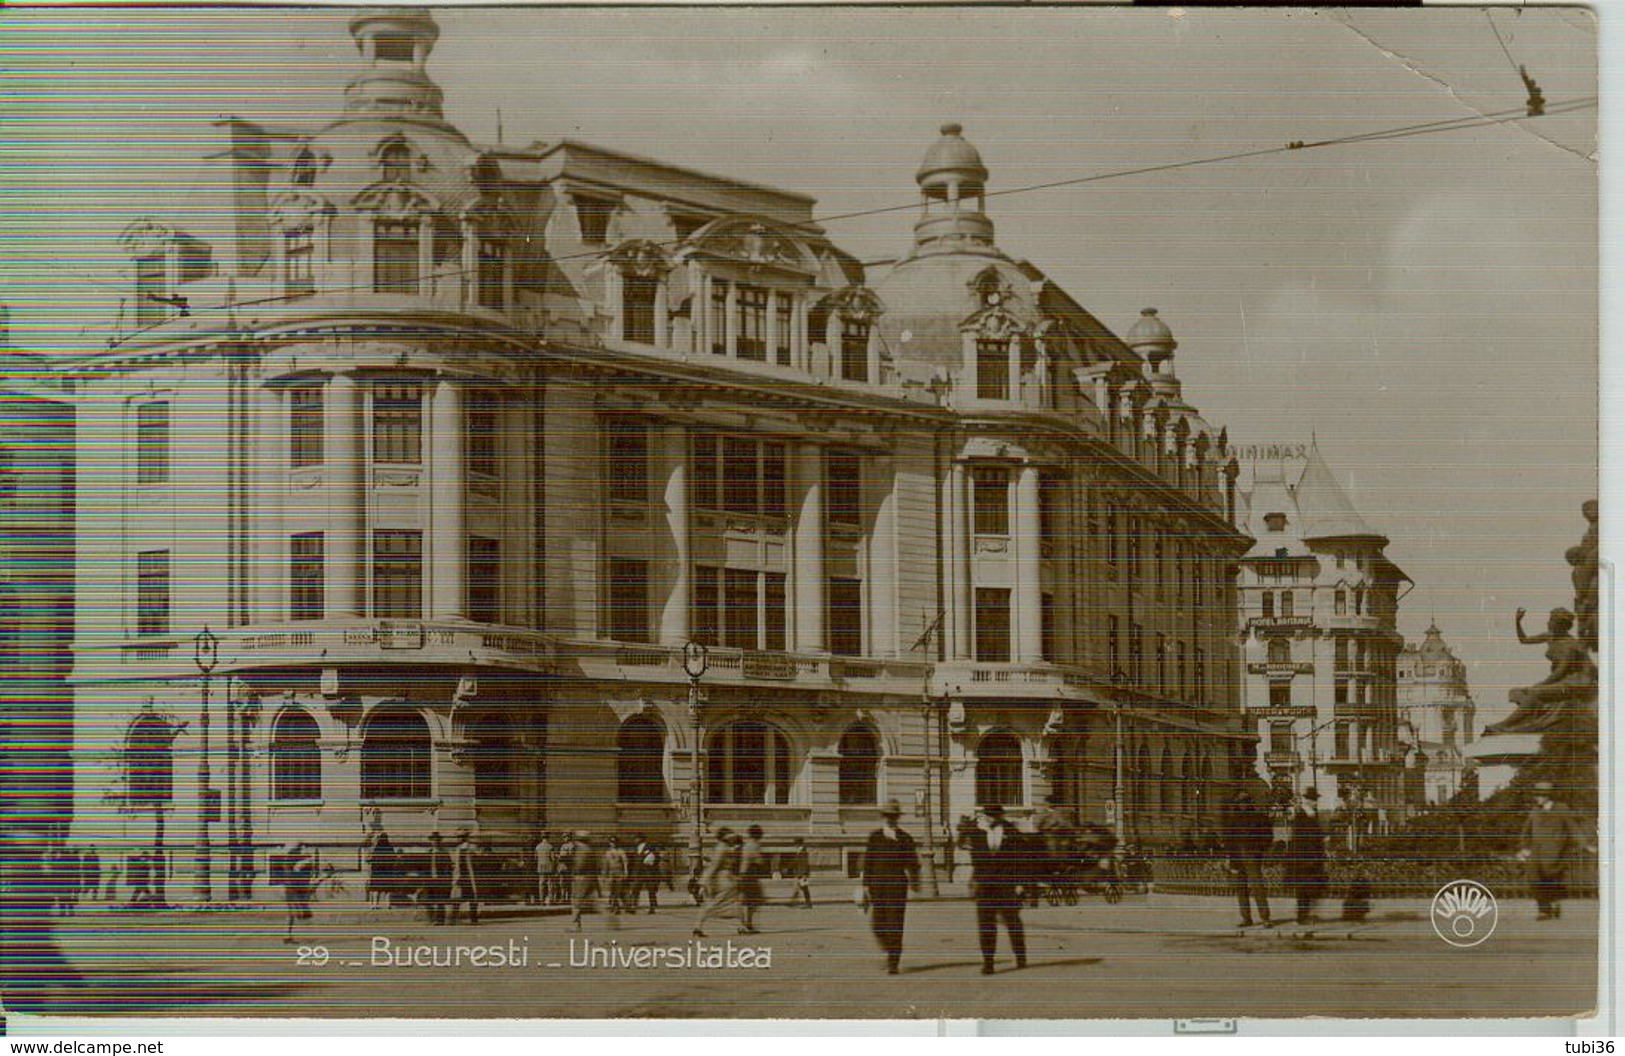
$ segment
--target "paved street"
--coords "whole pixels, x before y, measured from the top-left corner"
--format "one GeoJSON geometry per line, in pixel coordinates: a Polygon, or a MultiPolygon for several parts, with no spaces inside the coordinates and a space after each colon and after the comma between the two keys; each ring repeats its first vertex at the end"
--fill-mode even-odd
{"type": "Polygon", "coordinates": [[[1572,901],[1560,922],[1536,922],[1528,902],[1504,903],[1497,932],[1478,948],[1455,949],[1434,936],[1422,901],[1379,903],[1371,923],[1237,932],[1228,899],[1156,895],[1027,911],[1031,966],[1016,972],[1006,944],[995,977],[980,976],[971,904],[958,900],[911,905],[902,975],[886,977],[859,909],[832,902],[807,910],[768,906],[759,937],[737,936],[732,922],[712,922],[702,954],[695,955],[688,908],[623,919],[613,931],[606,917],[591,917],[576,946],[563,916],[507,913],[477,927],[430,928],[402,913],[319,912],[303,949],[281,943],[279,914],[264,909],[146,915],[99,911],[57,923],[58,947],[83,978],[77,986],[9,991],[7,1004],[16,1011],[127,1014],[336,1017],[877,1017],[1374,1016],[1570,1015],[1592,1007],[1597,904],[1572,901]],[[617,966],[587,968],[589,941],[617,966]],[[693,967],[695,956],[721,956],[733,967],[693,967]],[[461,947],[464,967],[433,967],[461,947]],[[424,961],[423,966],[373,963],[375,959],[424,961]]]}

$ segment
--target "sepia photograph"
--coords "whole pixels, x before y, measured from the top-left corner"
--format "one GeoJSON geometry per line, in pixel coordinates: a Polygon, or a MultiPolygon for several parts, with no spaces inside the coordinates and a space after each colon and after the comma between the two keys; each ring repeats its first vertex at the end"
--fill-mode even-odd
{"type": "Polygon", "coordinates": [[[0,15],[7,148],[0,197],[0,1034],[190,1018],[246,1037],[288,1021],[498,1021],[540,1033],[554,1020],[1175,1021],[1180,1030],[1247,1033],[1249,1021],[1508,1022],[1555,1036],[1612,1015],[1610,731],[1598,670],[1613,620],[1600,529],[1599,13],[1583,7],[1211,8],[947,4],[915,6],[8,6],[0,15]]]}

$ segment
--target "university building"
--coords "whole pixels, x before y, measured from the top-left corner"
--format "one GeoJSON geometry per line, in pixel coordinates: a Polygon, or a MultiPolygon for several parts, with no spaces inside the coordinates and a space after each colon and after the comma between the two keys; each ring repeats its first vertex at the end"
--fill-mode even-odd
{"type": "Polygon", "coordinates": [[[1262,444],[1237,451],[1247,466],[1241,500],[1253,546],[1242,560],[1239,584],[1244,672],[1242,687],[1247,718],[1258,726],[1258,768],[1277,788],[1296,794],[1317,786],[1323,810],[1357,818],[1363,831],[1381,831],[1404,820],[1406,747],[1398,708],[1396,663],[1404,640],[1395,627],[1402,585],[1411,581],[1384,553],[1389,540],[1362,518],[1315,444],[1262,444]]]}
{"type": "Polygon", "coordinates": [[[1397,659],[1397,699],[1401,724],[1409,732],[1405,739],[1411,748],[1407,787],[1407,801],[1414,807],[1444,805],[1473,780],[1472,768],[1466,763],[1465,750],[1475,739],[1476,709],[1463,663],[1444,640],[1438,625],[1430,623],[1421,642],[1404,646],[1397,659]]]}
{"type": "Polygon", "coordinates": [[[427,66],[439,29],[426,10],[369,8],[349,20],[358,66],[330,123],[299,129],[223,120],[208,160],[224,225],[198,214],[142,221],[126,231],[127,291],[107,348],[68,365],[79,396],[80,549],[76,657],[78,835],[133,854],[166,844],[174,896],[245,897],[263,889],[265,849],[298,837],[339,868],[354,868],[363,834],[381,825],[400,846],[467,827],[494,846],[525,847],[544,829],[647,834],[685,844],[704,826],[762,824],[773,847],[805,837],[817,868],[848,871],[886,798],[908,803],[915,831],[941,856],[956,819],[993,800],[1025,819],[1054,797],[1082,821],[1115,824],[1137,843],[1173,843],[1214,830],[1217,782],[1252,761],[1254,735],[1241,718],[1233,568],[1250,543],[1236,527],[1236,465],[1226,438],[1183,397],[1170,328],[1149,308],[1121,339],[1036,268],[1000,249],[983,197],[991,172],[957,126],[945,126],[914,175],[920,210],[899,260],[868,269],[827,239],[810,198],[566,139],[520,146],[473,144],[446,121],[427,66]]]}

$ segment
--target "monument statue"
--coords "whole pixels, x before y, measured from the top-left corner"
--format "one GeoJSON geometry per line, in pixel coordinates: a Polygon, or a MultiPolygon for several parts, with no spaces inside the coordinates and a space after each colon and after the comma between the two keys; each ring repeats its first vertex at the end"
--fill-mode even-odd
{"type": "Polygon", "coordinates": [[[1532,686],[1514,689],[1509,694],[1509,700],[1518,706],[1514,714],[1501,722],[1485,728],[1486,734],[1543,732],[1561,727],[1571,727],[1584,717],[1577,712],[1590,710],[1595,701],[1597,680],[1596,667],[1585,644],[1570,633],[1575,623],[1575,615],[1562,607],[1551,612],[1546,634],[1526,635],[1522,623],[1526,611],[1520,607],[1514,616],[1518,640],[1524,644],[1545,644],[1550,671],[1546,679],[1532,686]]]}

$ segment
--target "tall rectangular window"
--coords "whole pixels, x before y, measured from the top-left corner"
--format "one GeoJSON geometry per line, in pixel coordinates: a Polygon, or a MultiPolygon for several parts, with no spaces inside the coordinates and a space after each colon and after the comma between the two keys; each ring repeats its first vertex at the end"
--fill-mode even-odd
{"type": "Polygon", "coordinates": [[[1065,534],[1063,517],[1065,496],[1063,479],[1045,473],[1040,479],[1039,494],[1040,539],[1058,547],[1065,542],[1065,534]]]}
{"type": "Polygon", "coordinates": [[[980,662],[1009,662],[1011,655],[1011,591],[1005,588],[976,588],[974,593],[975,617],[975,659],[980,662]]]}
{"type": "Polygon", "coordinates": [[[1271,722],[1270,727],[1270,752],[1276,754],[1289,754],[1294,751],[1295,740],[1292,722],[1271,722]]]}
{"type": "Polygon", "coordinates": [[[324,536],[322,532],[295,533],[290,539],[289,616],[290,620],[317,620],[324,616],[325,567],[324,536]]]}
{"type": "Polygon", "coordinates": [[[374,462],[390,464],[417,464],[421,462],[422,422],[422,394],[419,385],[408,383],[378,383],[373,388],[373,422],[374,462]]]}
{"type": "Polygon", "coordinates": [[[501,240],[483,238],[478,240],[476,277],[477,283],[477,302],[480,307],[495,310],[501,310],[506,307],[505,286],[507,267],[507,247],[501,240]]]}
{"type": "Polygon", "coordinates": [[[763,573],[763,606],[764,626],[763,649],[781,651],[787,649],[786,632],[786,578],[784,573],[763,573]]]}
{"type": "Polygon", "coordinates": [[[1010,395],[1009,362],[1009,348],[1007,342],[993,339],[978,339],[976,343],[977,395],[980,399],[1008,399],[1010,395]]]}
{"type": "Polygon", "coordinates": [[[607,420],[606,452],[607,460],[605,479],[610,501],[641,503],[648,501],[649,445],[647,424],[642,420],[634,418],[615,418],[607,420]]]}
{"type": "Polygon", "coordinates": [[[423,576],[422,561],[422,533],[417,530],[379,530],[374,532],[373,575],[374,615],[380,618],[416,619],[421,617],[423,576]]]}
{"type": "Polygon", "coordinates": [[[724,437],[722,446],[723,506],[726,512],[738,514],[756,514],[759,508],[759,473],[757,445],[752,441],[731,437],[724,437]]]}
{"type": "Polygon", "coordinates": [[[1185,641],[1176,642],[1175,691],[1175,695],[1181,698],[1186,698],[1188,689],[1187,676],[1187,649],[1185,641]]]}
{"type": "Polygon", "coordinates": [[[1273,619],[1275,615],[1275,593],[1267,590],[1262,592],[1260,599],[1261,613],[1261,617],[1265,619],[1273,619]]]}
{"type": "Polygon", "coordinates": [[[869,358],[870,324],[865,321],[844,317],[841,321],[841,377],[846,380],[869,382],[869,358]]]}
{"type": "Polygon", "coordinates": [[[1334,591],[1334,614],[1339,616],[1346,615],[1347,611],[1347,590],[1340,588],[1334,591]]]}
{"type": "Polygon", "coordinates": [[[1206,657],[1205,650],[1199,646],[1194,648],[1194,688],[1197,701],[1200,705],[1206,706],[1206,692],[1207,686],[1206,657]]]}
{"type": "Polygon", "coordinates": [[[695,566],[692,584],[692,610],[691,614],[692,632],[695,641],[710,646],[720,645],[720,600],[719,591],[720,569],[709,566],[695,566]]]}
{"type": "Polygon", "coordinates": [[[499,474],[498,437],[499,401],[492,392],[484,390],[473,390],[468,394],[465,415],[465,438],[467,469],[472,476],[495,479],[499,474]]]}
{"type": "Polygon", "coordinates": [[[828,580],[828,603],[829,647],[832,654],[840,656],[857,656],[862,654],[862,612],[861,581],[857,579],[833,577],[828,580]]]}
{"type": "Polygon", "coordinates": [[[731,648],[754,649],[759,647],[758,626],[758,613],[759,609],[758,588],[759,573],[752,570],[727,568],[723,570],[724,645],[731,648]]]}
{"type": "Polygon", "coordinates": [[[624,274],[622,278],[622,332],[624,340],[648,344],[656,344],[656,297],[659,281],[656,277],[624,274]]]}
{"type": "Polygon", "coordinates": [[[139,257],[135,265],[135,310],[137,327],[155,326],[166,317],[168,307],[166,303],[167,285],[166,262],[162,255],[139,257]]]}
{"type": "Polygon", "coordinates": [[[1119,618],[1114,614],[1107,614],[1107,647],[1108,676],[1115,680],[1121,665],[1119,618]]]}
{"type": "Polygon", "coordinates": [[[792,295],[783,292],[774,294],[775,329],[774,350],[774,359],[777,364],[787,366],[792,365],[795,322],[794,301],[792,295]]]}
{"type": "Polygon", "coordinates": [[[862,506],[862,485],[861,462],[858,455],[849,451],[828,450],[825,457],[826,477],[826,516],[830,525],[856,527],[861,524],[862,506]]]}
{"type": "Polygon", "coordinates": [[[138,552],[136,571],[136,633],[141,636],[156,636],[170,634],[171,624],[170,552],[165,550],[138,552]]]}
{"type": "Polygon", "coordinates": [[[1114,504],[1107,504],[1105,511],[1105,522],[1104,526],[1106,563],[1111,566],[1115,566],[1119,563],[1120,545],[1120,526],[1121,520],[1119,508],[1114,504]]]}
{"type": "Polygon", "coordinates": [[[1350,724],[1346,722],[1339,722],[1334,725],[1334,734],[1333,757],[1339,760],[1345,760],[1350,758],[1350,724]]]}
{"type": "Polygon", "coordinates": [[[973,529],[976,534],[1009,535],[1009,492],[1007,471],[998,467],[976,467],[972,472],[973,529]]]}
{"type": "Polygon", "coordinates": [[[728,354],[728,283],[720,280],[712,280],[709,310],[710,349],[713,354],[722,355],[728,354]]]}
{"type": "Polygon", "coordinates": [[[764,516],[783,518],[787,516],[787,499],[786,492],[787,460],[786,447],[783,443],[765,442],[761,446],[762,472],[762,512],[764,516]]]}
{"type": "Polygon", "coordinates": [[[650,638],[648,591],[648,562],[640,559],[609,558],[608,632],[611,639],[626,642],[648,642],[650,638]]]}
{"type": "Polygon", "coordinates": [[[167,401],[142,403],[136,409],[136,444],[137,482],[144,484],[166,482],[170,474],[170,405],[167,401]]]}
{"type": "Polygon", "coordinates": [[[1345,705],[1349,703],[1349,694],[1348,690],[1349,682],[1346,677],[1336,677],[1334,680],[1334,705],[1345,705]]]}
{"type": "Polygon", "coordinates": [[[466,582],[468,617],[475,622],[493,624],[502,622],[501,588],[501,544],[499,539],[474,535],[468,538],[466,582]]]}
{"type": "Polygon", "coordinates": [[[374,225],[374,290],[379,293],[414,294],[418,293],[420,230],[416,220],[403,221],[379,220],[374,225]]]}
{"type": "Polygon", "coordinates": [[[313,227],[306,225],[286,231],[284,235],[284,291],[286,296],[293,298],[308,296],[314,293],[315,287],[313,270],[314,252],[313,227]]]}
{"type": "Polygon", "coordinates": [[[1144,685],[1143,640],[1142,628],[1135,622],[1130,622],[1128,631],[1129,645],[1130,673],[1134,683],[1138,685],[1144,685]]]}
{"type": "Polygon", "coordinates": [[[1287,708],[1292,706],[1291,681],[1281,680],[1283,681],[1272,681],[1269,686],[1269,706],[1273,708],[1287,708]]]}
{"type": "Polygon", "coordinates": [[[290,466],[297,468],[319,465],[325,461],[323,405],[322,389],[320,385],[309,384],[295,386],[289,390],[289,450],[290,466]]]}
{"type": "Polygon", "coordinates": [[[1295,603],[1294,592],[1290,590],[1285,590],[1281,592],[1280,601],[1280,614],[1282,618],[1290,618],[1294,616],[1294,605],[1295,603]]]}
{"type": "Polygon", "coordinates": [[[1143,577],[1141,538],[1139,532],[1139,523],[1137,519],[1125,513],[1123,520],[1124,544],[1124,558],[1128,574],[1128,580],[1131,586],[1137,585],[1143,577]]]}
{"type": "Polygon", "coordinates": [[[1166,636],[1159,631],[1156,635],[1156,682],[1159,692],[1166,693],[1168,685],[1167,677],[1168,673],[1168,650],[1166,636]]]}
{"type": "Polygon", "coordinates": [[[736,292],[736,354],[738,358],[757,361],[765,361],[767,356],[767,335],[768,291],[760,287],[739,283],[736,292]]]}
{"type": "Polygon", "coordinates": [[[719,438],[712,433],[692,433],[691,484],[694,506],[699,509],[712,510],[718,509],[718,462],[719,438]]]}

